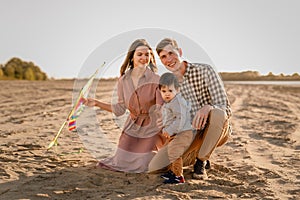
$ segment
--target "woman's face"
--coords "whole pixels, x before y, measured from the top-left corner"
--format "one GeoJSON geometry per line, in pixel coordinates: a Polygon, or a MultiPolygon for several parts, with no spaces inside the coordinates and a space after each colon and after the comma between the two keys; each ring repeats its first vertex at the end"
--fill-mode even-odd
{"type": "Polygon", "coordinates": [[[136,67],[144,67],[148,66],[150,62],[150,58],[151,54],[150,53],[150,49],[146,46],[141,46],[137,47],[134,53],[133,58],[133,66],[136,67]]]}

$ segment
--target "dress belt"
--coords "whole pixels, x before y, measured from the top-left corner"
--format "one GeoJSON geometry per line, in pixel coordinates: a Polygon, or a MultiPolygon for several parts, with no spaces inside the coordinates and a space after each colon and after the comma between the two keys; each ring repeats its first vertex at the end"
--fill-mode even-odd
{"type": "Polygon", "coordinates": [[[149,117],[149,113],[141,113],[136,115],[131,113],[130,112],[130,116],[132,120],[135,120],[139,117],[149,117]]]}

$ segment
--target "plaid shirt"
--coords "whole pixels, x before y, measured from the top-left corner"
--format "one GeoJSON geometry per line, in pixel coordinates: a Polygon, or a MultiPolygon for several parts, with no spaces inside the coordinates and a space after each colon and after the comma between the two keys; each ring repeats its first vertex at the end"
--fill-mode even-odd
{"type": "Polygon", "coordinates": [[[192,106],[191,115],[192,119],[193,119],[197,111],[205,105],[210,105],[214,107],[222,109],[226,112],[228,117],[232,116],[231,115],[231,110],[229,101],[222,81],[217,72],[209,65],[205,64],[191,63],[187,63],[187,67],[183,78],[183,82],[180,85],[180,91],[183,97],[190,102],[192,106]]]}

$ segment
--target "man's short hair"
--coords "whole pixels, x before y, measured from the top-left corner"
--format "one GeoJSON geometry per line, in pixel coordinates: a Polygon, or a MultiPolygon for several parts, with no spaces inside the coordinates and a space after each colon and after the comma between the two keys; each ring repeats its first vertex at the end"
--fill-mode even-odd
{"type": "Polygon", "coordinates": [[[160,53],[163,49],[165,47],[168,45],[170,45],[176,49],[179,49],[177,42],[173,39],[170,38],[166,38],[162,40],[157,44],[156,49],[157,54],[159,55],[160,53]]]}
{"type": "Polygon", "coordinates": [[[174,85],[174,88],[177,89],[179,88],[179,83],[177,78],[173,73],[167,72],[165,73],[160,77],[159,84],[159,89],[161,89],[161,87],[165,86],[169,86],[174,85]]]}

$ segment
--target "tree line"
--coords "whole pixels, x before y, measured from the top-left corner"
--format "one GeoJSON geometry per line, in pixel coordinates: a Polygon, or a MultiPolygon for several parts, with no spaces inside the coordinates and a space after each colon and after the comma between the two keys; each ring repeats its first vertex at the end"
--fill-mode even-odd
{"type": "MultiPolygon", "coordinates": [[[[41,69],[32,62],[23,61],[19,58],[15,57],[8,61],[5,65],[0,64],[0,80],[16,80],[14,79],[21,80],[48,80],[47,74],[41,71],[41,69]]],[[[219,73],[223,81],[278,81],[300,81],[300,77],[298,73],[295,73],[291,75],[283,75],[285,74],[274,75],[271,71],[266,75],[262,75],[256,71],[246,71],[242,72],[221,72],[219,73]]]]}
{"type": "Polygon", "coordinates": [[[300,77],[298,73],[295,73],[291,75],[285,75],[283,74],[275,75],[271,72],[270,72],[266,75],[261,75],[259,72],[255,71],[246,71],[242,72],[221,72],[219,73],[222,78],[222,80],[227,81],[300,81],[300,77]]]}
{"type": "Polygon", "coordinates": [[[47,74],[41,71],[41,69],[32,62],[27,62],[20,59],[20,58],[15,57],[11,59],[4,65],[0,64],[0,80],[16,80],[14,79],[21,80],[46,80],[48,79],[47,74]]]}

